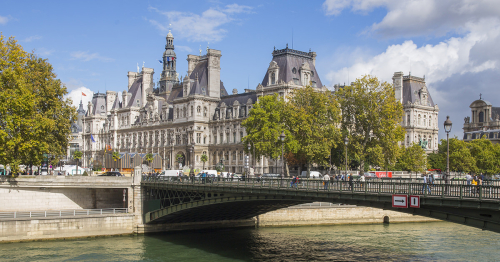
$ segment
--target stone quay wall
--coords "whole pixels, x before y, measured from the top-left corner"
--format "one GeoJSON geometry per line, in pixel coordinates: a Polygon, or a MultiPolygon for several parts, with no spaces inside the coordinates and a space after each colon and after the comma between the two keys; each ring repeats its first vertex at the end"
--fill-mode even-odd
{"type": "Polygon", "coordinates": [[[436,219],[388,210],[366,207],[343,205],[334,205],[332,206],[321,207],[315,206],[311,207],[303,206],[298,206],[280,209],[257,216],[256,223],[258,227],[300,226],[323,225],[358,224],[392,223],[415,222],[421,222],[442,221],[436,219]]]}
{"type": "Polygon", "coordinates": [[[0,242],[13,242],[55,239],[76,238],[115,235],[131,234],[134,233],[134,216],[130,214],[122,214],[118,215],[98,216],[79,218],[71,217],[61,218],[22,220],[0,220],[0,242]]]}

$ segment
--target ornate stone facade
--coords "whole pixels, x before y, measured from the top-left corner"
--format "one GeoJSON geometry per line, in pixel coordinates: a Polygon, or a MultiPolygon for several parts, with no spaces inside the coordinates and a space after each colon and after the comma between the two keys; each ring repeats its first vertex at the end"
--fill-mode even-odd
{"type": "MultiPolygon", "coordinates": [[[[316,54],[312,52],[307,53],[291,49],[274,50],[271,64],[262,83],[257,86],[257,90],[246,89],[244,93],[234,92],[229,96],[220,78],[220,67],[221,51],[207,48],[206,55],[188,55],[188,73],[182,81],[178,78],[176,71],[176,55],[174,51],[173,37],[170,31],[166,38],[165,52],[163,54],[163,69],[159,83],[156,88],[153,81],[154,69],[143,67],[140,72],[128,72],[128,89],[123,91],[121,102],[116,92],[96,93],[88,106],[88,110],[84,118],[85,130],[83,137],[85,161],[83,165],[87,167],[90,160],[102,162],[106,148],[119,152],[156,153],[162,157],[164,169],[179,169],[175,159],[178,154],[185,156],[183,165],[192,165],[196,168],[214,169],[217,163],[223,161],[226,171],[240,173],[244,172],[245,146],[241,142],[246,133],[241,123],[246,117],[259,96],[275,93],[288,94],[289,90],[310,84],[323,90],[327,90],[321,83],[314,66],[316,54]],[[202,164],[201,157],[205,153],[208,157],[208,162],[202,164]],[[269,73],[273,73],[274,78],[270,80],[269,73]]],[[[254,167],[256,174],[268,173],[276,163],[265,158],[257,159],[250,158],[250,165],[254,167]]]]}
{"type": "Polygon", "coordinates": [[[484,136],[488,139],[495,143],[500,143],[500,107],[493,107],[491,103],[480,98],[479,100],[475,100],[469,107],[471,108],[471,117],[468,116],[464,118],[464,127],[463,125],[464,133],[464,141],[469,141],[482,138],[484,136]]]}
{"type": "Polygon", "coordinates": [[[427,153],[436,152],[438,149],[438,129],[439,131],[438,118],[439,108],[433,101],[425,83],[425,78],[416,77],[409,75],[404,77],[403,72],[395,72],[393,78],[393,83],[396,99],[402,103],[404,112],[403,119],[401,124],[406,130],[406,136],[404,142],[405,146],[410,146],[414,143],[418,143],[424,148],[427,153]]]}

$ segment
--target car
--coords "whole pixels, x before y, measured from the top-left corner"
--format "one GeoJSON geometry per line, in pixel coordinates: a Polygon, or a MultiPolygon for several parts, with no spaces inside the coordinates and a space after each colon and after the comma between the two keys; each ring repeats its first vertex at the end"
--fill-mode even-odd
{"type": "Polygon", "coordinates": [[[104,173],[100,175],[97,176],[112,176],[123,177],[123,176],[120,172],[114,171],[109,171],[104,173]]]}
{"type": "Polygon", "coordinates": [[[272,179],[278,179],[282,176],[280,174],[270,173],[265,173],[259,178],[263,180],[272,179]]]}
{"type": "Polygon", "coordinates": [[[365,179],[377,179],[377,175],[376,177],[375,173],[366,172],[364,173],[365,179]]]}

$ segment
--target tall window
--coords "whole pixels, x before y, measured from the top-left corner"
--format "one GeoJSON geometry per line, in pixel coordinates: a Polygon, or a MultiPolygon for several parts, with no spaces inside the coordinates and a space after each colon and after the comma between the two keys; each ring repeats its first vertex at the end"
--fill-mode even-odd
{"type": "Polygon", "coordinates": [[[217,144],[217,136],[215,133],[214,138],[214,144],[217,144]]]}
{"type": "Polygon", "coordinates": [[[236,132],[233,132],[233,143],[236,143],[236,132]]]}
{"type": "Polygon", "coordinates": [[[206,135],[203,139],[203,144],[206,144],[206,135]]]}
{"type": "Polygon", "coordinates": [[[240,132],[240,140],[238,141],[242,142],[243,134],[243,132],[240,132]]]}
{"type": "Polygon", "coordinates": [[[479,112],[479,122],[484,122],[484,114],[481,110],[481,112],[479,112]]]}
{"type": "Polygon", "coordinates": [[[418,118],[418,126],[422,125],[421,124],[421,116],[419,113],[418,118]]]}
{"type": "Polygon", "coordinates": [[[427,123],[427,119],[425,115],[424,114],[423,121],[423,122],[424,127],[427,123]]]}
{"type": "Polygon", "coordinates": [[[191,106],[191,116],[194,116],[194,108],[195,107],[191,106]]]}
{"type": "Polygon", "coordinates": [[[236,151],[233,151],[233,153],[232,160],[235,161],[236,159],[236,151]]]}
{"type": "Polygon", "coordinates": [[[275,77],[275,73],[273,72],[271,76],[271,83],[273,86],[276,82],[275,77]]]}
{"type": "Polygon", "coordinates": [[[220,144],[222,144],[224,140],[223,139],[223,133],[220,133],[220,144]]]}
{"type": "Polygon", "coordinates": [[[207,107],[204,107],[203,112],[203,116],[206,117],[207,115],[207,107]]]}
{"type": "Polygon", "coordinates": [[[431,122],[432,117],[429,117],[429,127],[433,126],[432,125],[432,120],[431,122]]]}
{"type": "Polygon", "coordinates": [[[201,142],[201,133],[197,133],[196,136],[196,140],[199,145],[201,142]]]}
{"type": "Polygon", "coordinates": [[[239,160],[243,160],[243,154],[244,156],[243,151],[240,151],[239,156],[239,160]]]}

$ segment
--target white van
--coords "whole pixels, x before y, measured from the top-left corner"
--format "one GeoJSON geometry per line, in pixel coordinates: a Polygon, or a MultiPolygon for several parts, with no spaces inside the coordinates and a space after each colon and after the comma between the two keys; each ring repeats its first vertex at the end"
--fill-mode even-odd
{"type": "Polygon", "coordinates": [[[163,177],[165,177],[169,179],[170,180],[174,180],[174,178],[178,178],[180,174],[182,174],[183,171],[181,170],[165,170],[158,176],[163,177]]]}
{"type": "Polygon", "coordinates": [[[317,171],[310,171],[310,174],[308,178],[307,173],[307,169],[306,171],[302,171],[300,177],[303,178],[319,179],[323,177],[321,173],[317,171]]]}

